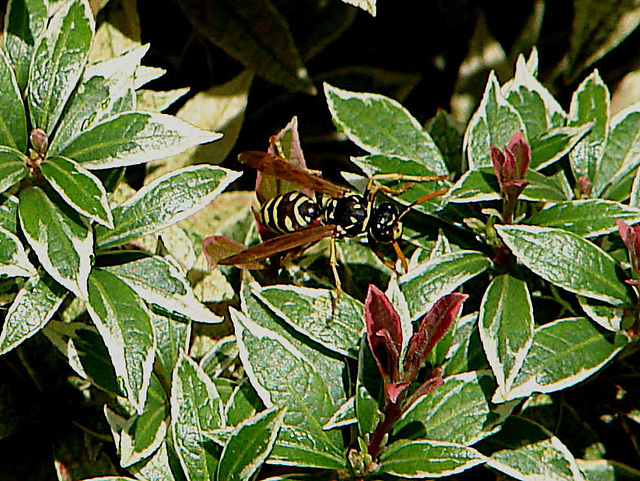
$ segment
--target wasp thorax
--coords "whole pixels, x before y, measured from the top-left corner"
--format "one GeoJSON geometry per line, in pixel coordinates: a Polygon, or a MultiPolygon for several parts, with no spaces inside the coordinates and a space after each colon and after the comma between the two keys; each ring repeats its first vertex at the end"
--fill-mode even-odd
{"type": "Polygon", "coordinates": [[[403,227],[399,219],[400,214],[396,206],[391,203],[386,202],[378,205],[373,212],[369,227],[370,233],[376,241],[383,243],[389,243],[401,238],[403,227]]]}
{"type": "Polygon", "coordinates": [[[327,223],[336,225],[337,229],[338,237],[352,237],[365,232],[369,213],[369,207],[367,201],[362,195],[353,193],[338,199],[331,199],[326,206],[325,215],[327,223]]]}

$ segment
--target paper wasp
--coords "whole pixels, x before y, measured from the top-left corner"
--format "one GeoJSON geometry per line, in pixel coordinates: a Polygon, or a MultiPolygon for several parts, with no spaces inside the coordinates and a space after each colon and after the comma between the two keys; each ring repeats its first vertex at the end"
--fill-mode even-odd
{"type": "Polygon", "coordinates": [[[261,172],[292,183],[316,193],[315,198],[299,191],[294,191],[276,196],[263,204],[257,216],[259,223],[277,236],[216,262],[220,265],[251,266],[274,255],[313,244],[324,238],[330,238],[330,262],[338,292],[341,288],[337,267],[335,239],[367,234],[369,244],[377,256],[389,267],[395,271],[395,264],[384,257],[379,244],[391,244],[406,273],[408,269],[406,259],[398,244],[403,229],[402,218],[412,206],[443,194],[448,189],[441,189],[421,197],[400,211],[394,203],[384,202],[374,205],[375,195],[380,192],[396,195],[407,190],[416,182],[442,180],[449,176],[418,176],[399,174],[377,174],[369,179],[362,194],[324,179],[308,170],[291,164],[277,155],[255,151],[250,151],[239,154],[239,161],[261,172]],[[402,187],[395,189],[375,183],[384,180],[409,182],[402,187]]]}

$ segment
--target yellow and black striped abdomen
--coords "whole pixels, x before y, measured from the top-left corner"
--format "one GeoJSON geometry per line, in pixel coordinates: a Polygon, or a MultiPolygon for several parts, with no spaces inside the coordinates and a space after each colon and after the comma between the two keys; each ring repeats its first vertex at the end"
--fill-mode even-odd
{"type": "Polygon", "coordinates": [[[281,234],[298,231],[308,226],[319,218],[322,212],[322,208],[315,200],[304,194],[297,191],[293,191],[273,198],[266,202],[262,207],[259,213],[259,220],[262,225],[274,233],[281,234]]]}

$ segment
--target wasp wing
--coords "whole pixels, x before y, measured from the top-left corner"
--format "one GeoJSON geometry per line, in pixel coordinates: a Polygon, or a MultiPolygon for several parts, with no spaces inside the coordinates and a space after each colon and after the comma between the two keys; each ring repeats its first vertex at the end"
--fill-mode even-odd
{"type": "Polygon", "coordinates": [[[249,151],[239,154],[238,158],[240,162],[262,172],[296,184],[301,187],[310,189],[316,192],[337,198],[342,197],[351,190],[347,188],[333,183],[313,174],[307,170],[294,165],[290,163],[278,156],[269,153],[256,151],[249,151]]]}
{"type": "Polygon", "coordinates": [[[322,239],[335,235],[336,226],[330,225],[314,225],[301,230],[279,236],[268,240],[262,243],[251,246],[239,253],[218,261],[217,263],[223,265],[229,265],[242,266],[250,268],[257,263],[270,257],[276,254],[281,253],[303,246],[316,243],[322,239]]]}

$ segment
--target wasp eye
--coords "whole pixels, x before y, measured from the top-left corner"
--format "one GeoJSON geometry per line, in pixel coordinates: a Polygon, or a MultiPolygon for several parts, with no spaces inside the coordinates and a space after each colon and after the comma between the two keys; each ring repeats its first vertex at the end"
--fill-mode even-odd
{"type": "Polygon", "coordinates": [[[391,203],[383,203],[376,207],[373,213],[369,227],[372,237],[377,241],[383,243],[389,243],[394,241],[401,237],[402,233],[402,224],[399,219],[399,212],[396,206],[391,203]]]}

